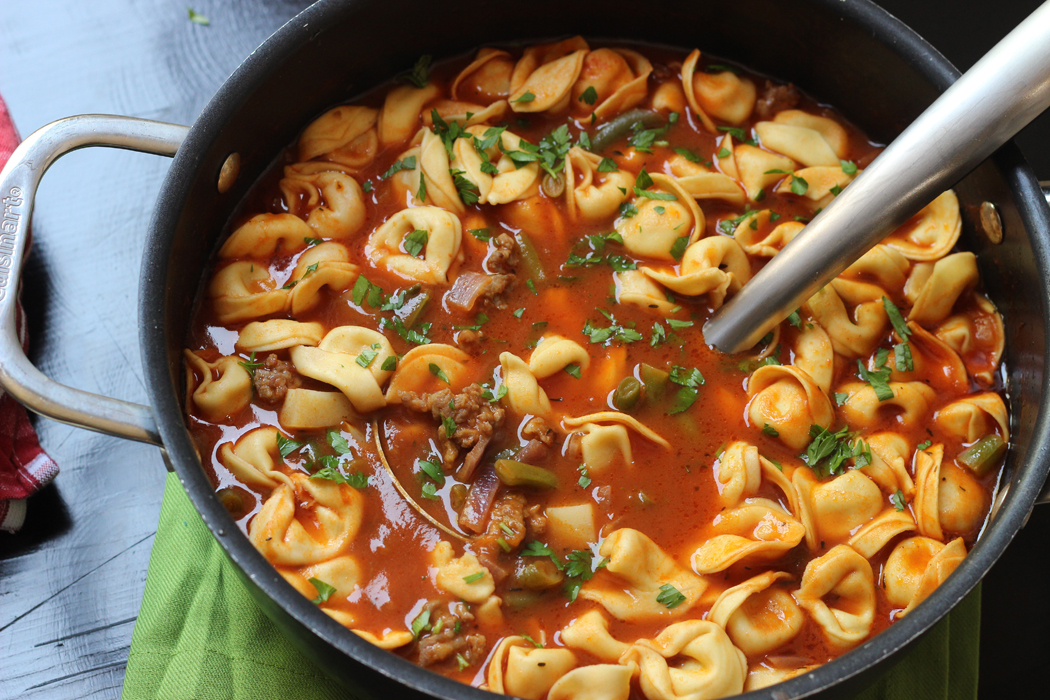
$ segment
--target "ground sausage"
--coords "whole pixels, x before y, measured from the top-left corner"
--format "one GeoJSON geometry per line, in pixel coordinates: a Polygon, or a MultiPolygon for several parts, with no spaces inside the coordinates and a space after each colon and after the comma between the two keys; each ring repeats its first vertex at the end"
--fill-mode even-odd
{"type": "Polygon", "coordinates": [[[544,419],[538,416],[534,416],[524,426],[521,433],[522,437],[527,440],[537,440],[548,447],[552,446],[556,434],[554,430],[548,425],[544,419]]]}
{"type": "Polygon", "coordinates": [[[280,360],[276,354],[270,353],[260,367],[256,368],[253,374],[253,384],[256,396],[262,403],[275,404],[284,400],[288,389],[297,388],[301,385],[301,380],[292,363],[280,360]]]}
{"type": "Polygon", "coordinates": [[[762,94],[756,102],[755,111],[758,116],[763,119],[771,118],[781,111],[793,108],[797,105],[801,96],[793,84],[781,85],[767,80],[762,94]]]}
{"type": "Polygon", "coordinates": [[[430,611],[431,632],[420,639],[418,646],[418,665],[425,667],[445,661],[460,653],[469,665],[479,664],[485,657],[486,640],[482,634],[468,633],[475,619],[465,605],[457,602],[450,611],[447,604],[439,601],[431,601],[423,608],[430,611]]]}
{"type": "Polygon", "coordinates": [[[513,237],[506,233],[502,233],[491,240],[492,246],[484,263],[485,268],[489,273],[497,275],[509,275],[514,273],[518,260],[517,244],[513,237]]]}

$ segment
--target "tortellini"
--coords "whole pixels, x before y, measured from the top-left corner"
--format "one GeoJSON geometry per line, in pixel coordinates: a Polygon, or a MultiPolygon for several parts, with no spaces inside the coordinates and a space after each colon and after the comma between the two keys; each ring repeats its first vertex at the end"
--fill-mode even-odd
{"type": "Polygon", "coordinates": [[[365,249],[365,254],[374,265],[388,270],[408,279],[431,284],[446,284],[448,268],[459,253],[462,239],[462,228],[458,217],[437,207],[423,206],[400,211],[392,216],[371,234],[365,249]]]}
{"type": "Polygon", "coordinates": [[[967,396],[943,407],[934,415],[934,422],[949,435],[965,443],[972,443],[989,434],[997,433],[1005,443],[1009,441],[1008,419],[1006,407],[1001,397],[995,393],[988,392],[967,396]]]}
{"type": "Polygon", "coordinates": [[[243,352],[263,352],[290,348],[299,345],[307,345],[316,346],[325,335],[323,324],[316,322],[303,322],[281,319],[268,320],[270,321],[248,323],[240,331],[236,345],[237,349],[243,352]]]}
{"type": "Polygon", "coordinates": [[[630,683],[635,671],[632,665],[597,664],[574,669],[563,676],[549,689],[547,700],[628,700],[631,688],[630,683]]]}
{"type": "Polygon", "coordinates": [[[903,616],[928,597],[958,566],[967,553],[962,538],[956,538],[946,545],[925,537],[913,537],[897,545],[887,560],[884,573],[886,594],[890,602],[902,608],[897,616],[903,616]]]}
{"type": "Polygon", "coordinates": [[[279,289],[266,267],[247,261],[237,261],[224,266],[215,273],[208,287],[208,293],[218,322],[225,324],[248,320],[281,312],[285,309],[288,299],[286,291],[279,289]]]}
{"type": "Polygon", "coordinates": [[[961,233],[961,220],[958,200],[953,190],[948,190],[940,195],[903,226],[887,237],[885,244],[899,252],[910,260],[930,262],[943,258],[954,247],[961,233]]]}
{"type": "Polygon", "coordinates": [[[486,679],[489,690],[494,692],[532,700],[540,700],[556,682],[576,666],[576,658],[572,651],[562,648],[537,648],[520,636],[511,636],[503,639],[496,648],[489,663],[486,679]]]}
{"type": "Polygon", "coordinates": [[[628,528],[621,528],[611,533],[600,546],[599,553],[608,559],[608,564],[580,589],[579,597],[599,603],[617,619],[629,621],[644,621],[679,617],[685,614],[698,602],[706,587],[706,582],[688,570],[681,567],[653,541],[641,532],[628,528]],[[684,598],[680,603],[670,608],[660,601],[661,586],[672,585],[684,598]]]}
{"type": "Polygon", "coordinates": [[[734,232],[734,238],[747,254],[765,257],[774,257],[803,230],[805,224],[795,221],[788,221],[777,224],[770,231],[765,224],[771,220],[771,213],[767,210],[760,210],[745,218],[736,228],[734,232]]]}
{"type": "Polygon", "coordinates": [[[429,84],[421,89],[411,85],[403,85],[388,92],[378,118],[378,137],[382,146],[392,145],[405,141],[415,133],[419,127],[421,113],[425,104],[437,97],[440,91],[436,85],[429,84]]]}
{"type": "Polygon", "coordinates": [[[447,387],[457,391],[463,387],[469,374],[469,356],[461,350],[448,344],[428,344],[414,347],[400,359],[396,370],[390,381],[386,396],[387,404],[401,404],[401,392],[409,392],[424,393],[436,391],[447,387]]]}
{"type": "MultiPolygon", "coordinates": [[[[196,354],[188,350],[184,350],[184,356],[188,366],[201,374],[201,381],[194,389],[191,384],[191,397],[194,404],[205,418],[214,422],[238,413],[249,404],[252,396],[252,378],[242,364],[243,360],[237,357],[221,357],[214,362],[209,363],[196,354]]],[[[192,382],[192,377],[188,372],[187,380],[192,382]]]]}
{"type": "Polygon", "coordinates": [[[647,275],[644,271],[635,269],[614,273],[617,303],[630,304],[646,309],[652,309],[664,315],[671,315],[675,313],[676,304],[668,300],[666,292],[647,275]]]}
{"type": "Polygon", "coordinates": [[[539,385],[528,364],[512,353],[504,352],[499,357],[501,368],[503,385],[507,387],[507,398],[511,408],[520,414],[525,415],[529,414],[543,416],[551,413],[551,404],[545,392],[539,385]]]}
{"type": "Polygon", "coordinates": [[[938,324],[949,317],[956,302],[964,291],[977,283],[979,277],[974,254],[969,252],[961,252],[942,258],[935,263],[920,263],[914,267],[904,290],[905,294],[913,305],[907,318],[921,324],[938,324]]]}
{"type": "Polygon", "coordinates": [[[227,259],[247,257],[264,258],[274,254],[285,254],[298,251],[306,246],[306,238],[314,236],[314,232],[307,223],[293,214],[283,213],[279,214],[257,214],[236,229],[224,243],[218,254],[220,258],[227,259]]]}
{"type": "Polygon", "coordinates": [[[590,52],[585,56],[579,76],[573,87],[571,104],[574,111],[582,116],[593,114],[595,119],[607,119],[638,104],[647,96],[647,81],[653,69],[649,60],[638,52],[628,49],[601,48],[590,52]],[[583,99],[586,92],[588,99],[583,99]]]}
{"type": "Polygon", "coordinates": [[[338,425],[345,421],[353,420],[359,417],[349,399],[342,392],[318,391],[300,388],[289,388],[278,414],[278,419],[282,427],[290,429],[318,429],[338,425]]]}
{"type": "Polygon", "coordinates": [[[527,48],[511,74],[509,103],[514,111],[527,113],[548,111],[554,113],[564,112],[568,108],[572,94],[572,89],[582,70],[584,61],[589,49],[587,42],[578,36],[553,44],[534,46],[527,48]],[[525,95],[532,95],[531,99],[525,95]]]}
{"type": "Polygon", "coordinates": [[[871,428],[880,425],[886,415],[892,415],[897,424],[905,428],[912,428],[928,418],[930,404],[936,396],[936,391],[924,382],[913,381],[909,382],[890,382],[888,386],[894,396],[882,401],[869,383],[849,382],[837,388],[848,396],[842,404],[841,409],[848,423],[855,427],[871,428]]]}
{"type": "Polygon", "coordinates": [[[292,349],[289,353],[297,371],[303,375],[331,385],[342,391],[350,401],[356,411],[365,413],[387,405],[381,387],[392,374],[392,369],[384,369],[388,364],[388,359],[394,357],[393,349],[385,336],[377,331],[357,326],[341,326],[330,331],[317,347],[299,346],[292,349]]]}
{"type": "Polygon", "coordinates": [[[729,237],[715,236],[701,239],[685,248],[677,274],[646,266],[639,268],[649,277],[675,292],[689,296],[707,294],[713,308],[720,308],[726,297],[740,289],[751,277],[750,262],[740,245],[729,237]]]}
{"type": "Polygon", "coordinates": [[[834,121],[828,118],[811,115],[798,110],[786,110],[777,114],[772,121],[759,122],[753,127],[763,146],[775,152],[780,153],[808,167],[815,166],[839,166],[848,146],[848,138],[843,128],[834,121]]]}
{"type": "Polygon", "coordinates": [[[529,363],[530,372],[538,379],[543,379],[551,376],[571,365],[575,365],[582,370],[586,370],[590,363],[590,357],[586,350],[578,343],[558,335],[549,335],[542,338],[530,356],[529,363]]]}
{"type": "Polygon", "coordinates": [[[986,494],[976,479],[967,470],[943,461],[943,444],[934,444],[930,449],[917,451],[915,457],[915,473],[916,493],[913,506],[919,531],[922,535],[944,541],[945,531],[953,533],[965,533],[975,530],[984,518],[987,506],[986,494]]]}
{"type": "Polygon", "coordinates": [[[801,631],[805,622],[805,615],[789,593],[775,584],[779,581],[790,578],[785,572],[766,572],[722,592],[711,608],[709,619],[725,629],[734,645],[749,656],[761,656],[774,650],[795,638],[801,631]]]}
{"type": "Polygon", "coordinates": [[[734,646],[723,629],[713,622],[698,620],[690,620],[672,624],[654,638],[638,640],[624,658],[639,665],[641,690],[649,700],[699,700],[718,698],[742,692],[748,665],[743,652],[734,646]]]}
{"type": "Polygon", "coordinates": [[[346,291],[358,277],[358,267],[349,262],[349,252],[342,244],[328,242],[311,247],[300,256],[293,271],[291,279],[294,284],[290,290],[290,312],[294,317],[309,310],[321,303],[321,288],[328,287],[334,292],[346,291]]]}
{"type": "Polygon", "coordinates": [[[713,171],[701,164],[692,162],[681,155],[675,155],[668,160],[667,165],[680,187],[695,199],[718,199],[742,206],[745,200],[745,193],[733,178],[723,173],[713,171]]]}
{"type": "Polygon", "coordinates": [[[222,444],[219,449],[219,461],[235,476],[249,487],[262,491],[273,489],[282,484],[292,487],[292,483],[288,476],[276,468],[276,463],[281,457],[277,439],[281,434],[275,427],[261,427],[250,431],[233,443],[222,444]]]}
{"type": "Polygon", "coordinates": [[[684,238],[687,245],[696,242],[704,232],[705,218],[695,200],[673,178],[657,173],[650,175],[654,185],[648,191],[674,199],[656,199],[639,197],[634,200],[637,213],[623,214],[616,220],[615,227],[629,252],[638,256],[668,261],[675,261],[673,250],[678,240],[684,238]]]}
{"type": "Polygon", "coordinates": [[[450,91],[452,98],[458,100],[469,100],[485,104],[507,97],[510,93],[511,75],[514,68],[514,62],[507,51],[486,47],[480,49],[474,60],[458,74],[452,84],[450,91]]]}
{"type": "Polygon", "coordinates": [[[832,646],[840,648],[850,648],[864,640],[870,632],[874,620],[876,603],[873,572],[867,560],[847,545],[836,545],[826,554],[809,562],[806,567],[799,590],[793,596],[821,628],[825,637],[832,646]]]}
{"type": "Polygon", "coordinates": [[[845,542],[856,529],[872,520],[885,506],[884,496],[876,484],[859,470],[851,469],[827,482],[818,482],[811,469],[804,467],[796,470],[791,479],[798,493],[802,520],[806,527],[807,546],[812,550],[845,542]]]}
{"type": "Polygon", "coordinates": [[[508,156],[508,152],[522,151],[523,138],[507,130],[481,126],[471,126],[466,131],[473,137],[458,139],[453,146],[454,157],[449,167],[454,171],[462,170],[465,176],[478,189],[478,202],[482,204],[503,204],[528,198],[536,194],[541,173],[538,162],[527,163],[521,168],[508,156]],[[479,152],[479,142],[486,143],[493,141],[483,152],[479,152]],[[490,132],[496,132],[496,139],[489,136],[490,132]]]}
{"type": "Polygon", "coordinates": [[[304,163],[286,167],[280,186],[291,213],[305,218],[314,237],[344,239],[356,233],[364,223],[365,213],[364,195],[361,187],[354,178],[341,172],[327,171],[316,171],[316,164],[304,163]]]}
{"type": "Polygon", "coordinates": [[[757,498],[747,498],[741,505],[721,512],[715,519],[712,530],[716,534],[706,539],[694,552],[691,559],[692,569],[701,574],[709,574],[722,571],[742,560],[764,562],[778,558],[801,542],[806,533],[806,528],[778,504],[767,499],[757,498]]]}
{"type": "Polygon", "coordinates": [[[861,303],[850,314],[833,285],[824,287],[804,303],[803,309],[815,318],[826,331],[831,339],[836,353],[848,358],[861,357],[869,354],[882,338],[888,322],[887,312],[881,300],[861,303]]]}
{"type": "Polygon", "coordinates": [[[355,169],[361,169],[370,164],[375,157],[378,146],[376,127],[378,111],[372,108],[360,106],[343,105],[330,110],[314,121],[304,130],[299,140],[299,161],[309,161],[322,156],[327,160],[355,169]]]}
{"type": "Polygon", "coordinates": [[[565,195],[568,212],[572,220],[597,221],[611,217],[626,199],[635,181],[635,177],[623,170],[603,173],[597,170],[601,158],[579,147],[572,147],[565,158],[565,195]]]}
{"type": "Polygon", "coordinates": [[[272,563],[294,566],[317,564],[342,554],[355,537],[361,523],[363,508],[363,498],[353,487],[323,479],[311,479],[302,474],[292,474],[289,478],[291,483],[278,486],[252,520],[249,529],[249,537],[253,545],[272,563]],[[310,526],[304,526],[297,515],[297,503],[310,502],[310,526]]]}
{"type": "Polygon", "coordinates": [[[584,651],[605,662],[617,662],[631,646],[617,640],[609,633],[608,622],[601,612],[592,609],[575,619],[561,631],[561,638],[564,644],[571,648],[584,651]]]}
{"type": "Polygon", "coordinates": [[[834,420],[834,411],[827,396],[808,374],[796,367],[776,365],[766,365],[757,369],[748,380],[747,393],[749,399],[747,415],[752,426],[759,430],[765,429],[767,425],[776,432],[780,440],[793,449],[802,449],[810,443],[810,427],[816,425],[828,429],[834,420]]]}
{"type": "Polygon", "coordinates": [[[478,560],[474,554],[468,552],[457,558],[453,558],[452,546],[447,542],[442,541],[436,547],[433,556],[437,570],[435,582],[438,588],[468,603],[483,603],[494,593],[495,586],[492,574],[478,560]]]}

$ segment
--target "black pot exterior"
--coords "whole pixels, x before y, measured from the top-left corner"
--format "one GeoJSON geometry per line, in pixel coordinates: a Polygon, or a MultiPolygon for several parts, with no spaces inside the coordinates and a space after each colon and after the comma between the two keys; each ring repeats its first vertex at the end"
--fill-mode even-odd
{"type": "MultiPolygon", "coordinates": [[[[425,10],[411,0],[321,0],[285,25],[246,60],[209,103],[177,155],[159,196],[144,257],[140,295],[143,360],[152,402],[169,457],[196,508],[238,570],[252,596],[288,638],[358,698],[399,697],[483,698],[492,696],[424,670],[366,642],[336,623],[287,584],[239,531],[217,499],[201,467],[183,420],[181,350],[201,286],[201,276],[246,191],[313,117],[410,67],[419,54],[457,55],[480,45],[579,34],[700,49],[794,83],[821,101],[832,104],[874,138],[887,143],[959,75],[939,53],[893,17],[866,0],[739,0],[729,3],[681,3],[674,0],[578,2],[532,0],[526,12],[511,12],[507,4],[490,0],[467,0],[441,13],[425,10]],[[223,195],[216,190],[217,175],[228,154],[241,154],[241,174],[235,186],[223,195]]],[[[1042,395],[1048,367],[1047,262],[1050,258],[1050,212],[1035,180],[1016,147],[1007,145],[956,187],[963,210],[963,245],[976,252],[985,286],[1006,320],[1007,385],[1013,441],[999,506],[977,545],[952,577],[909,616],[839,659],[786,683],[742,696],[747,698],[848,697],[888,666],[893,657],[939,620],[978,583],[1025,522],[1050,466],[1050,423],[1042,395]],[[984,200],[994,202],[1002,217],[1005,241],[996,247],[977,234],[977,209],[984,200]]]]}

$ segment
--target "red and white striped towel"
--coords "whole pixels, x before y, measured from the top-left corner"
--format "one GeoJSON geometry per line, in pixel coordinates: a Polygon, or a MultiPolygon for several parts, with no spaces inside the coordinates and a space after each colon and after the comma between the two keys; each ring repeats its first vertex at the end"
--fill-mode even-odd
{"type": "MultiPolygon", "coordinates": [[[[26,409],[0,389],[0,530],[16,532],[24,522],[26,510],[26,498],[45,486],[58,474],[58,466],[42,449],[35,431],[29,419],[26,409]]],[[[20,142],[19,137],[4,102],[0,97],[0,169],[20,142]]],[[[16,321],[17,331],[24,349],[28,349],[25,314],[20,304],[16,321]]]]}

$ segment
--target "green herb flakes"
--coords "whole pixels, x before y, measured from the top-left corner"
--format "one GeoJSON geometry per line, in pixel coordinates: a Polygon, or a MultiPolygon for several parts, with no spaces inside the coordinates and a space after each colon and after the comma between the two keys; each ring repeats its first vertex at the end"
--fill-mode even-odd
{"type": "Polygon", "coordinates": [[[668,609],[672,609],[676,607],[687,600],[686,596],[671,584],[665,584],[659,587],[660,592],[657,597],[657,602],[668,609]]]}
{"type": "Polygon", "coordinates": [[[317,578],[310,578],[309,581],[315,588],[318,594],[312,601],[314,604],[319,605],[325,602],[336,592],[336,588],[317,578]]]}
{"type": "Polygon", "coordinates": [[[583,102],[589,105],[594,105],[598,97],[598,94],[596,90],[593,86],[588,86],[583,92],[578,99],[578,101],[583,102]]]}
{"type": "Polygon", "coordinates": [[[450,384],[450,380],[445,372],[440,366],[435,363],[431,362],[428,367],[431,374],[447,384],[450,384]]]}

